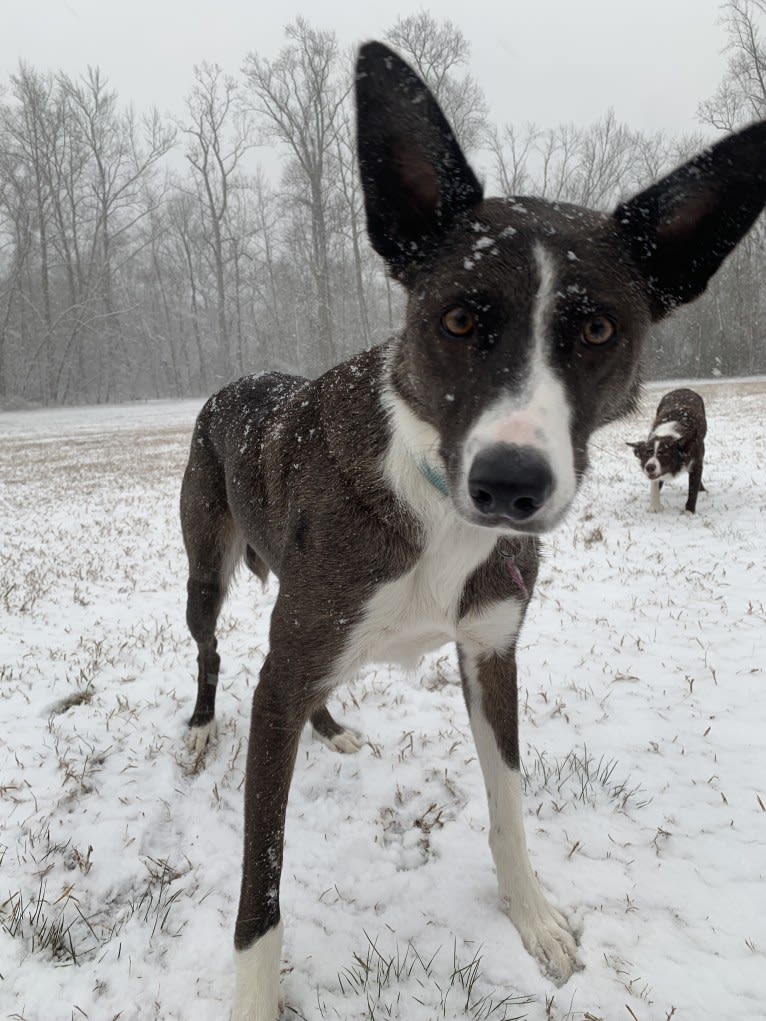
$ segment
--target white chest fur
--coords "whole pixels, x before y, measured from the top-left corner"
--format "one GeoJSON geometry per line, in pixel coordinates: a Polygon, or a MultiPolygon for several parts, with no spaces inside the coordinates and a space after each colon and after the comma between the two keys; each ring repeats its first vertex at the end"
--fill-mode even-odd
{"type": "Polygon", "coordinates": [[[451,499],[437,491],[418,469],[409,450],[434,451],[434,437],[414,434],[431,429],[402,408],[402,402],[388,401],[392,420],[392,441],[384,471],[391,486],[423,525],[424,545],[417,563],[402,576],[381,586],[370,598],[359,621],[350,634],[334,671],[336,681],[352,676],[367,662],[383,662],[414,666],[422,655],[454,640],[477,654],[507,649],[515,641],[523,616],[523,603],[519,597],[490,603],[460,618],[460,601],[468,577],[488,558],[498,538],[498,532],[469,524],[456,515],[451,499]]]}
{"type": "Polygon", "coordinates": [[[420,558],[413,568],[399,578],[382,586],[367,603],[362,619],[352,631],[336,670],[341,677],[352,676],[367,662],[385,662],[414,666],[422,655],[452,641],[459,642],[477,653],[502,650],[509,647],[515,639],[523,614],[523,603],[517,598],[492,603],[459,618],[460,600],[467,578],[489,555],[497,539],[495,534],[460,522],[451,514],[434,527],[420,558]]]}

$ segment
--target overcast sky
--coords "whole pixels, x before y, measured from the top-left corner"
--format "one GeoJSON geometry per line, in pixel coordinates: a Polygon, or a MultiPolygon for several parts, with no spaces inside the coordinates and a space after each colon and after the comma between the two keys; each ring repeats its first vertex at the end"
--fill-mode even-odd
{"type": "Polygon", "coordinates": [[[333,29],[344,46],[378,36],[400,16],[423,9],[457,23],[472,45],[472,72],[484,90],[495,123],[534,121],[546,128],[569,120],[583,125],[598,119],[610,106],[630,127],[679,134],[700,129],[695,117],[698,102],[714,92],[725,66],[725,34],[720,22],[720,0],[437,0],[431,3],[381,2],[377,0],[311,0],[298,5],[277,0],[20,0],[1,0],[0,66],[3,82],[22,58],[39,70],[62,69],[75,75],[96,64],[105,72],[124,104],[132,101],[138,112],[156,104],[160,110],[182,115],[184,94],[190,89],[193,65],[204,60],[219,63],[227,72],[237,73],[248,50],[272,57],[284,43],[283,26],[301,13],[317,27],[333,29]]]}

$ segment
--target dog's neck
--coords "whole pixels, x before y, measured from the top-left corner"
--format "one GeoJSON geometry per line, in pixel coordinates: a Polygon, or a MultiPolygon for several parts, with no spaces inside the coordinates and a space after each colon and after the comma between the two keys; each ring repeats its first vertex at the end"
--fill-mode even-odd
{"type": "Polygon", "coordinates": [[[439,470],[434,467],[424,458],[416,458],[415,462],[419,470],[426,480],[441,494],[446,497],[449,495],[449,489],[446,478],[439,470]]]}

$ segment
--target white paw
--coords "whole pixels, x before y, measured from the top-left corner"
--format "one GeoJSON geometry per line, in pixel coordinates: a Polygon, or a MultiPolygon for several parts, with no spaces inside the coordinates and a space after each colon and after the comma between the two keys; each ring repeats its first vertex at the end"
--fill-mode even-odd
{"type": "Polygon", "coordinates": [[[515,926],[527,951],[537,960],[542,970],[558,985],[564,984],[574,972],[583,968],[577,956],[577,944],[569,924],[564,916],[550,905],[539,890],[534,890],[529,898],[520,903],[512,904],[510,898],[503,898],[504,907],[515,926]]]}
{"type": "Polygon", "coordinates": [[[279,994],[279,983],[283,926],[281,920],[276,926],[269,930],[248,949],[235,952],[236,986],[232,1021],[278,1021],[281,1013],[279,994]]]}
{"type": "Polygon", "coordinates": [[[206,749],[209,743],[214,743],[218,735],[218,731],[217,722],[214,717],[209,723],[199,727],[188,727],[186,735],[186,744],[190,751],[196,756],[201,755],[206,749]]]}
{"type": "Polygon", "coordinates": [[[685,508],[684,509],[681,513],[682,516],[694,517],[696,513],[692,511],[685,508]]]}
{"type": "Polygon", "coordinates": [[[331,749],[342,754],[354,754],[361,750],[365,743],[364,736],[357,731],[346,728],[340,733],[330,738],[324,736],[313,730],[314,736],[331,749]]]}

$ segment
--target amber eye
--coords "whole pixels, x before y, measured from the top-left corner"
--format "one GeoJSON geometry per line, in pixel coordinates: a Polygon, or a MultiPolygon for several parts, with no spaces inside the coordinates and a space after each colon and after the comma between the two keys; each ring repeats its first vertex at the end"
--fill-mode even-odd
{"type": "Polygon", "coordinates": [[[597,314],[589,317],[584,321],[582,328],[582,338],[584,342],[590,346],[602,346],[610,342],[616,336],[616,326],[612,319],[605,315],[601,314],[597,314]]]}
{"type": "Polygon", "coordinates": [[[463,306],[456,305],[448,309],[442,314],[440,322],[442,328],[447,335],[457,338],[464,338],[472,334],[475,327],[475,323],[473,315],[470,310],[463,306]]]}

